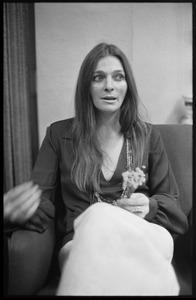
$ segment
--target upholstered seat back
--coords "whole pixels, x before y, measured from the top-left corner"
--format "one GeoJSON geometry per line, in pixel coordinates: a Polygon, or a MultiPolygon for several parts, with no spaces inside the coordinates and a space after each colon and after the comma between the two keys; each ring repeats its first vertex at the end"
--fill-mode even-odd
{"type": "Polygon", "coordinates": [[[163,125],[156,125],[160,132],[171,164],[172,169],[174,173],[178,186],[180,193],[180,201],[181,207],[184,213],[188,216],[190,211],[192,207],[192,125],[184,125],[186,124],[180,125],[173,125],[165,124],[163,125]]]}

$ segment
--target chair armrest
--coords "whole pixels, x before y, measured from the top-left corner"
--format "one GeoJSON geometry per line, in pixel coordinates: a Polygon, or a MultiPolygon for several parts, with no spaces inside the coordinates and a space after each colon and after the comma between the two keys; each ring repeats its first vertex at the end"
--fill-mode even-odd
{"type": "Polygon", "coordinates": [[[43,287],[47,279],[48,273],[50,267],[54,249],[55,243],[55,235],[54,222],[51,222],[49,226],[43,233],[39,233],[35,231],[23,230],[18,230],[14,232],[9,240],[9,274],[8,291],[8,295],[35,295],[39,289],[43,287]]]}

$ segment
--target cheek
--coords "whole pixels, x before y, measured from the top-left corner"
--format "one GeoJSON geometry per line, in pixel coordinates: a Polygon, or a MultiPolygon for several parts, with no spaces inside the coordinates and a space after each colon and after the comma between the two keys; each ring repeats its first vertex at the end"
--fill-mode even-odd
{"type": "Polygon", "coordinates": [[[99,95],[100,89],[96,87],[91,87],[91,92],[90,90],[91,96],[91,97],[93,101],[96,100],[96,99],[99,95]]]}
{"type": "Polygon", "coordinates": [[[126,82],[123,86],[122,85],[119,91],[119,92],[123,98],[125,97],[127,90],[127,84],[126,82]]]}

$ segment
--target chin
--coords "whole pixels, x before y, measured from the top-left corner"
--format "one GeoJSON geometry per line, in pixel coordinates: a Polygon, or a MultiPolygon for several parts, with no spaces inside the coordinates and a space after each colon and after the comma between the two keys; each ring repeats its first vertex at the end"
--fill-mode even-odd
{"type": "Polygon", "coordinates": [[[100,109],[96,109],[100,112],[98,113],[105,113],[112,114],[120,112],[120,108],[109,108],[105,109],[107,108],[102,109],[98,108],[100,109]]]}

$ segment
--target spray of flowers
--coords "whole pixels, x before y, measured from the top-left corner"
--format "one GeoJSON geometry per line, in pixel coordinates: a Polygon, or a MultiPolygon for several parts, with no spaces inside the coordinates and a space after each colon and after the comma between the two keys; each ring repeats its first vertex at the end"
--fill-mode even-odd
{"type": "MultiPolygon", "coordinates": [[[[123,189],[127,198],[129,198],[133,192],[137,189],[138,186],[143,184],[146,180],[146,177],[144,172],[138,167],[137,166],[135,170],[130,170],[122,173],[123,179],[123,189]]],[[[143,167],[144,169],[144,166],[143,167]]]]}

